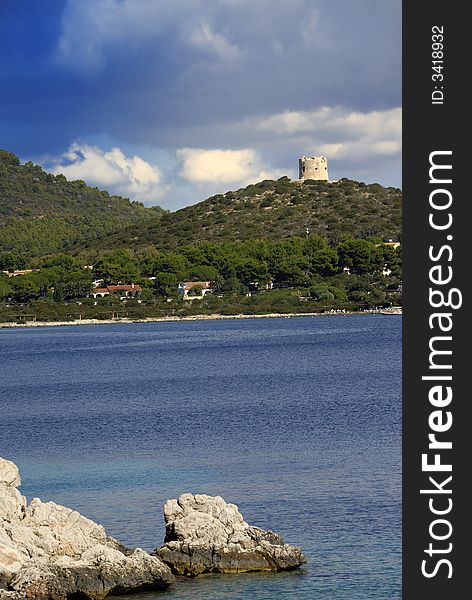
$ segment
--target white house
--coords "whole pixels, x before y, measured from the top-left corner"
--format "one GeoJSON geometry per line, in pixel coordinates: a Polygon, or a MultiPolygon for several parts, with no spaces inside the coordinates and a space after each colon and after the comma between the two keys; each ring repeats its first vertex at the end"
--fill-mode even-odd
{"type": "Polygon", "coordinates": [[[110,285],[104,288],[95,288],[92,293],[93,298],[111,296],[119,296],[121,300],[128,298],[133,298],[137,296],[142,292],[142,288],[140,285],[132,283],[133,284],[121,285],[110,285]]]}
{"type": "Polygon", "coordinates": [[[184,282],[178,284],[177,292],[181,295],[183,300],[188,300],[201,299],[208,293],[213,292],[212,285],[212,281],[190,281],[184,282]],[[197,294],[196,292],[200,292],[197,294]]]}

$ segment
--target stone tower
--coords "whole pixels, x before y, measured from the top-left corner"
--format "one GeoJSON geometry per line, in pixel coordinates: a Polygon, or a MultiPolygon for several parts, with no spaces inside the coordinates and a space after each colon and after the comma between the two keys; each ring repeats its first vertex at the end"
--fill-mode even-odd
{"type": "Polygon", "coordinates": [[[303,156],[299,158],[299,180],[309,179],[327,181],[329,181],[328,172],[328,167],[327,158],[323,156],[319,156],[311,157],[303,156]]]}

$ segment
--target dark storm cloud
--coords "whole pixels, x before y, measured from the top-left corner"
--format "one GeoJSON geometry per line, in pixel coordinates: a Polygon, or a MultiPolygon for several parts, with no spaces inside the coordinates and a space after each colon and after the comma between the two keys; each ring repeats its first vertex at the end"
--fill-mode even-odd
{"type": "MultiPolygon", "coordinates": [[[[24,157],[59,166],[69,147],[85,149],[89,159],[75,170],[88,181],[102,168],[113,145],[122,148],[126,165],[135,164],[129,153],[136,153],[152,163],[162,185],[171,185],[167,179],[183,172],[192,173],[202,197],[206,192],[201,179],[208,171],[204,155],[182,149],[233,150],[241,182],[261,175],[294,174],[297,154],[329,150],[334,172],[355,177],[356,168],[364,175],[373,178],[399,182],[400,113],[393,110],[401,105],[400,0],[183,0],[54,0],[38,3],[21,0],[0,4],[0,83],[4,91],[0,99],[0,145],[24,157]],[[287,120],[308,123],[306,130],[287,127],[287,120]],[[324,106],[330,112],[326,123],[317,115],[324,106]],[[107,147],[101,147],[97,139],[113,140],[107,147]]],[[[208,154],[209,161],[218,155],[223,169],[228,154],[208,154]]],[[[134,171],[130,177],[130,190],[137,190],[134,171]]]]}
{"type": "Polygon", "coordinates": [[[3,41],[2,82],[9,92],[2,100],[2,116],[14,123],[27,123],[31,133],[15,140],[13,130],[6,136],[23,152],[29,151],[36,135],[44,137],[44,123],[50,128],[52,149],[46,139],[42,151],[53,151],[61,139],[66,142],[91,131],[103,131],[126,142],[159,142],[159,135],[166,133],[166,144],[172,145],[171,134],[173,127],[216,124],[256,114],[270,114],[288,109],[301,110],[323,105],[341,105],[364,111],[398,106],[400,97],[400,66],[399,45],[400,3],[394,0],[380,2],[373,0],[314,0],[203,1],[175,0],[171,3],[142,0],[122,2],[109,0],[72,0],[62,6],[59,2],[41,3],[45,14],[26,14],[23,3],[10,3],[2,10],[11,16],[3,24],[2,29],[10,29],[10,40],[3,41]]]}

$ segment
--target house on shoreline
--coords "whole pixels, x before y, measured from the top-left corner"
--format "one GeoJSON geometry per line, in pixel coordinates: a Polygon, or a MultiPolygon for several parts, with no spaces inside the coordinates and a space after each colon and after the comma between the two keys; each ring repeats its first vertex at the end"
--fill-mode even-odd
{"type": "Polygon", "coordinates": [[[183,300],[188,300],[201,299],[208,293],[213,293],[212,282],[210,281],[186,281],[178,284],[177,290],[179,294],[183,300]]]}
{"type": "Polygon", "coordinates": [[[137,296],[139,296],[142,291],[142,287],[137,284],[133,283],[131,284],[110,285],[102,288],[95,288],[91,294],[93,298],[101,298],[109,296],[118,296],[121,300],[129,298],[134,298],[137,296]]]}

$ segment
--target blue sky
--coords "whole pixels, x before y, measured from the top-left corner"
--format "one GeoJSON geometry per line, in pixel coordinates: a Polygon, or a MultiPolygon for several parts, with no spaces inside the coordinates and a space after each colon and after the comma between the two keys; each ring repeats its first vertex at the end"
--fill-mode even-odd
{"type": "Polygon", "coordinates": [[[401,186],[401,0],[110,0],[0,0],[0,146],[71,179],[84,179],[90,184],[141,201],[174,209],[196,202],[212,194],[238,188],[261,179],[297,175],[298,155],[327,154],[332,179],[346,177],[389,185],[401,186]]]}

